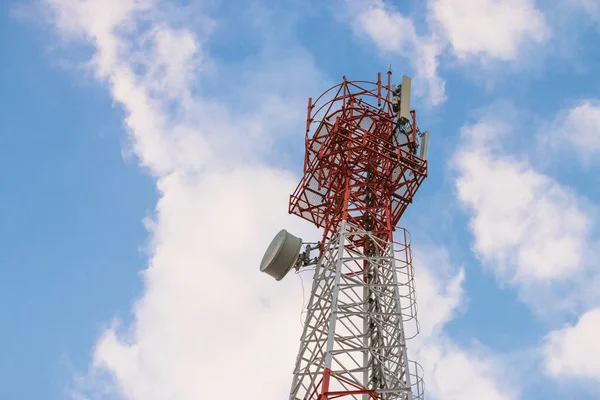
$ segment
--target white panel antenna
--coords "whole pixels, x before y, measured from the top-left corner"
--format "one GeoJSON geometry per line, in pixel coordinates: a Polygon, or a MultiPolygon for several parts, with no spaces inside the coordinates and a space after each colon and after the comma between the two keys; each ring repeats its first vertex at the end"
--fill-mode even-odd
{"type": "Polygon", "coordinates": [[[411,84],[411,79],[405,75],[402,77],[402,81],[400,97],[400,108],[399,117],[400,121],[406,122],[410,121],[410,106],[411,84]]]}
{"type": "Polygon", "coordinates": [[[427,155],[428,139],[429,135],[429,131],[427,129],[423,135],[423,137],[421,139],[420,154],[420,158],[424,160],[425,160],[427,155]]]}

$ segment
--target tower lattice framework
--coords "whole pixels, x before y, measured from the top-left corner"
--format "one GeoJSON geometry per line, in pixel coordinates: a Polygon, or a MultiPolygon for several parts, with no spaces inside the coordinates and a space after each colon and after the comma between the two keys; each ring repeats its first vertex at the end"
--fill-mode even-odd
{"type": "Polygon", "coordinates": [[[423,390],[419,364],[408,360],[406,341],[418,332],[410,241],[404,229],[396,230],[396,225],[427,174],[427,160],[417,155],[421,135],[416,123],[416,113],[409,110],[401,91],[409,91],[410,80],[404,78],[401,87],[391,86],[391,73],[387,72],[387,83],[383,84],[380,73],[376,82],[346,80],[323,93],[315,102],[309,99],[306,129],[306,148],[303,178],[290,198],[290,211],[324,229],[293,377],[289,400],[362,399],[411,400],[423,398],[423,390]],[[318,126],[311,135],[312,125],[318,126]]]}

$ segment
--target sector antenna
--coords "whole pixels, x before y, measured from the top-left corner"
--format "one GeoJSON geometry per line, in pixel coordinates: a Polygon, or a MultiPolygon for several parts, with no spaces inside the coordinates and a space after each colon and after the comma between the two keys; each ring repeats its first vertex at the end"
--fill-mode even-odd
{"type": "Polygon", "coordinates": [[[289,212],[311,222],[324,231],[318,244],[308,243],[284,230],[280,231],[269,245],[259,269],[279,281],[291,270],[313,265],[315,270],[289,396],[290,400],[354,399],[359,400],[419,400],[424,398],[421,366],[409,358],[408,341],[418,333],[418,323],[409,233],[397,225],[427,174],[427,148],[429,132],[418,129],[415,110],[410,109],[411,78],[403,76],[400,85],[392,85],[390,71],[384,83],[379,73],[376,81],[348,81],[345,76],[341,83],[327,90],[317,98],[308,100],[303,177],[290,197],[289,212]]]}

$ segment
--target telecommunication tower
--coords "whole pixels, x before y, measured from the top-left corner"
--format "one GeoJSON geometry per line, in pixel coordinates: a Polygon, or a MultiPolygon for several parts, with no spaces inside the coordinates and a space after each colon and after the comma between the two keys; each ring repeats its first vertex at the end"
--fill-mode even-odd
{"type": "Polygon", "coordinates": [[[406,341],[418,333],[410,238],[407,231],[395,227],[427,174],[426,152],[429,133],[418,130],[415,111],[410,109],[410,78],[403,76],[401,85],[391,85],[391,71],[383,84],[379,73],[376,82],[346,80],[329,89],[314,101],[309,97],[306,126],[304,176],[290,198],[289,212],[309,221],[324,231],[319,243],[306,243],[285,230],[279,232],[266,251],[259,269],[280,281],[291,269],[314,265],[315,270],[289,396],[289,400],[322,400],[343,398],[362,400],[423,400],[423,384],[420,365],[408,358],[406,341]],[[311,259],[311,251],[318,251],[318,256],[311,259]]]}

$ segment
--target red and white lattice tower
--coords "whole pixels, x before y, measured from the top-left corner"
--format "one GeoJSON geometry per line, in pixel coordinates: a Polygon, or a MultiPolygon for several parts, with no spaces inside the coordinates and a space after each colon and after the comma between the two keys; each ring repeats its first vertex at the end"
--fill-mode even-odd
{"type": "MultiPolygon", "coordinates": [[[[291,387],[290,400],[360,399],[413,400],[424,398],[419,364],[408,359],[406,341],[418,333],[412,263],[408,233],[395,227],[427,174],[426,152],[428,132],[421,133],[416,124],[416,112],[410,109],[410,78],[403,77],[401,86],[391,86],[391,72],[387,73],[387,82],[382,83],[380,73],[376,82],[346,80],[328,90],[313,102],[309,98],[306,128],[306,148],[303,178],[290,198],[289,212],[309,221],[324,230],[315,267],[315,271],[291,387]]],[[[308,251],[291,261],[297,269],[309,263],[308,251]]],[[[287,243],[292,254],[297,254],[302,240],[288,234],[293,240],[287,243]]],[[[264,263],[275,256],[265,255],[264,263]]]]}

